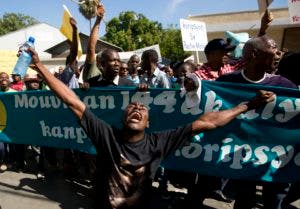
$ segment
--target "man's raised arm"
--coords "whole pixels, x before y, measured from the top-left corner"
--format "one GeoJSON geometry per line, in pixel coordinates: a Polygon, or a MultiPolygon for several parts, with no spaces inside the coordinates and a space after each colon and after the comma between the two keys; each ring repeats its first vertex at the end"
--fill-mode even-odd
{"type": "Polygon", "coordinates": [[[225,125],[227,124],[239,115],[249,110],[254,109],[265,104],[274,100],[275,96],[273,92],[264,91],[260,90],[257,94],[251,101],[241,104],[240,104],[235,107],[231,109],[225,110],[218,112],[213,112],[205,113],[192,123],[192,130],[194,134],[196,134],[200,132],[205,131],[211,130],[225,125]]]}
{"type": "Polygon", "coordinates": [[[257,36],[259,37],[265,35],[267,30],[269,27],[274,18],[272,13],[267,9],[261,19],[261,24],[259,32],[257,36]]]}
{"type": "Polygon", "coordinates": [[[41,74],[44,79],[46,83],[54,93],[57,96],[70,108],[79,119],[81,119],[85,110],[86,106],[85,105],[77,96],[74,92],[63,83],[52,75],[40,61],[38,55],[35,50],[31,49],[29,49],[32,54],[32,61],[35,66],[34,68],[41,74]]]}
{"type": "MultiPolygon", "coordinates": [[[[104,6],[99,4],[97,7],[97,11],[96,12],[97,16],[94,24],[92,28],[88,42],[87,51],[86,57],[85,64],[92,64],[95,62],[96,50],[96,45],[98,40],[99,34],[100,23],[103,18],[105,11],[105,10],[104,6]]],[[[88,72],[91,70],[87,68],[88,69],[84,69],[83,74],[83,80],[85,81],[89,79],[92,74],[92,72],[88,72]]]]}
{"type": "MultiPolygon", "coordinates": [[[[66,63],[71,65],[69,66],[73,67],[74,64],[76,61],[78,53],[78,42],[81,40],[77,40],[77,24],[75,19],[74,18],[70,18],[70,23],[72,27],[73,31],[72,29],[72,41],[70,50],[69,59],[69,63],[66,63]]],[[[75,70],[73,68],[71,69],[75,70]]]]}
{"type": "Polygon", "coordinates": [[[97,13],[96,11],[97,16],[94,24],[91,31],[88,43],[86,59],[86,62],[90,64],[95,61],[95,57],[96,45],[98,40],[99,34],[98,36],[100,25],[100,23],[103,18],[105,11],[104,6],[102,5],[98,5],[97,8],[97,13]]]}

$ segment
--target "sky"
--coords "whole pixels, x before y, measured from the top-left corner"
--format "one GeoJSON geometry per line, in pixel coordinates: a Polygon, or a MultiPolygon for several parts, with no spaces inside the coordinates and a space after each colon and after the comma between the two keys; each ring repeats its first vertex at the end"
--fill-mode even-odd
{"type": "MultiPolygon", "coordinates": [[[[121,11],[132,11],[144,14],[148,19],[162,23],[165,28],[169,25],[179,25],[179,19],[188,17],[190,15],[199,15],[221,13],[252,10],[257,10],[258,8],[257,0],[102,0],[101,2],[105,5],[106,11],[104,22],[108,21],[114,17],[118,16],[121,11]]],[[[89,22],[79,13],[78,6],[74,1],[78,0],[0,0],[0,14],[1,18],[4,13],[21,13],[36,18],[39,22],[43,22],[58,28],[60,27],[62,20],[63,9],[62,5],[66,5],[73,16],[76,19],[79,31],[89,35],[89,22]]],[[[287,7],[287,0],[274,0],[270,8],[280,8],[287,7]]],[[[100,34],[101,36],[105,34],[105,24],[102,23],[100,30],[100,34]]]]}

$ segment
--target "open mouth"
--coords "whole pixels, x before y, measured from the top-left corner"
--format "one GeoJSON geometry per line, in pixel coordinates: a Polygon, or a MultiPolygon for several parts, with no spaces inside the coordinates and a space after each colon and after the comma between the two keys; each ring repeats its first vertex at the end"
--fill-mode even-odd
{"type": "Polygon", "coordinates": [[[274,65],[276,66],[280,65],[279,64],[280,59],[278,59],[274,61],[274,65]]]}
{"type": "Polygon", "coordinates": [[[129,115],[128,120],[132,122],[138,122],[142,120],[142,116],[139,112],[135,111],[133,112],[129,115]]]}

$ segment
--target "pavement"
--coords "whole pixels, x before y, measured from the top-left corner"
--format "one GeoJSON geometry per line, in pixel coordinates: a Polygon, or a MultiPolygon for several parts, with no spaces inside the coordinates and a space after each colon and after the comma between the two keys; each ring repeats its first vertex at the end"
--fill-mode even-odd
{"type": "MultiPolygon", "coordinates": [[[[7,171],[0,174],[0,204],[3,209],[80,209],[86,209],[91,208],[91,201],[90,197],[92,191],[89,182],[85,181],[76,181],[64,178],[61,172],[57,171],[53,171],[46,174],[46,180],[40,180],[31,172],[23,172],[7,171]]],[[[161,208],[171,209],[184,208],[183,201],[186,194],[186,189],[182,189],[176,188],[171,185],[168,188],[170,195],[170,199],[159,201],[156,209],[161,208]]],[[[215,199],[208,198],[204,202],[203,209],[232,209],[233,204],[215,200],[215,199]]],[[[292,204],[294,209],[300,209],[300,199],[292,204]]],[[[258,209],[263,207],[258,205],[258,209]]],[[[154,184],[154,188],[158,185],[154,184]]]]}
{"type": "Polygon", "coordinates": [[[91,201],[89,197],[91,189],[88,186],[78,182],[67,180],[59,172],[52,173],[47,176],[47,180],[41,180],[37,179],[36,175],[28,173],[20,173],[11,171],[7,171],[0,174],[0,204],[3,209],[71,209],[90,208],[91,201]]]}

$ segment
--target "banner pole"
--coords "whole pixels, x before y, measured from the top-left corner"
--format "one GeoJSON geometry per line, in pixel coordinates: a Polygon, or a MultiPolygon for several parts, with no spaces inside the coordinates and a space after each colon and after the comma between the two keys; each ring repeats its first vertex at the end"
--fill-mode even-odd
{"type": "Polygon", "coordinates": [[[200,63],[199,62],[199,58],[198,51],[196,51],[196,64],[200,63]]]}

